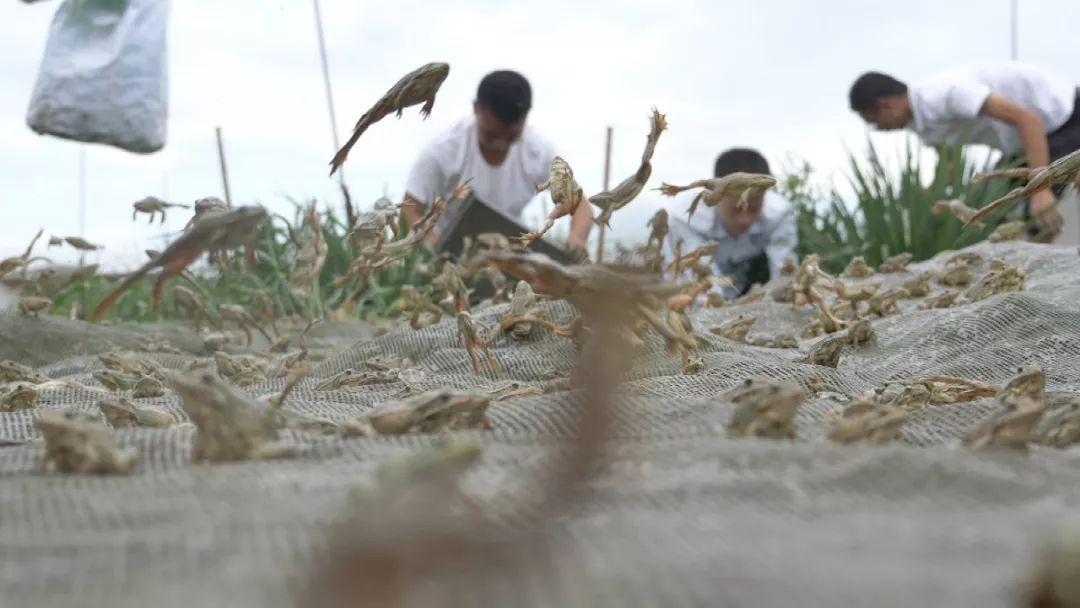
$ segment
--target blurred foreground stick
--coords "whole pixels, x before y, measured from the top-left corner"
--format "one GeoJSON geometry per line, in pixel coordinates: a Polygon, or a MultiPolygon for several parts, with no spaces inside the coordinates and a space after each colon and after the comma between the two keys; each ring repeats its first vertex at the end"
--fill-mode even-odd
{"type": "MultiPolygon", "coordinates": [[[[463,597],[475,598],[503,578],[521,556],[544,555],[552,518],[583,501],[588,483],[602,463],[616,405],[616,386],[631,363],[629,350],[620,346],[637,315],[635,306],[627,306],[628,293],[641,293],[642,285],[610,272],[608,280],[591,283],[586,298],[578,291],[575,300],[592,329],[590,341],[580,352],[575,376],[583,381],[583,407],[576,440],[540,474],[539,483],[528,485],[536,491],[503,503],[515,505],[495,510],[466,496],[457,482],[481,455],[479,441],[450,443],[381,468],[376,487],[351,498],[347,514],[328,536],[332,546],[327,562],[322,563],[300,603],[306,606],[407,606],[448,605],[463,597]]],[[[552,262],[543,256],[528,256],[532,263],[509,272],[522,279],[541,282],[535,270],[552,262]]],[[[530,568],[528,576],[544,576],[530,568]]]]}

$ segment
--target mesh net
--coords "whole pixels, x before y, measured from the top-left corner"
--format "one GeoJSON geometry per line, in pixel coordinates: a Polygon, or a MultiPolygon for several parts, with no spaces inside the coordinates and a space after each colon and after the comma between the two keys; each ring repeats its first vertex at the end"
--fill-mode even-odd
{"type": "MultiPolygon", "coordinates": [[[[1034,447],[1029,455],[968,452],[957,447],[962,434],[998,407],[992,399],[922,408],[911,415],[894,444],[838,446],[824,440],[830,415],[843,406],[825,391],[798,409],[796,441],[734,440],[718,434],[733,408],[718,395],[754,375],[823,386],[850,395],[895,381],[942,374],[1002,384],[1024,364],[1043,367],[1051,394],[1080,392],[1080,256],[1072,249],[1009,242],[970,248],[987,258],[999,257],[1028,271],[1027,289],[950,309],[915,310],[918,300],[901,301],[903,313],[874,321],[875,343],[845,348],[836,370],[797,362],[815,341],[802,339],[797,350],[751,347],[706,333],[705,372],[688,376],[654,335],[623,389],[610,457],[590,487],[589,501],[556,518],[541,546],[507,554],[486,584],[429,590],[441,603],[467,605],[1013,605],[1013,581],[1031,560],[1034,538],[1080,505],[1080,451],[1034,447]]],[[[0,412],[0,578],[6,605],[289,605],[327,548],[329,524],[340,511],[350,488],[365,484],[385,458],[429,446],[430,436],[343,439],[286,430],[283,438],[301,447],[297,459],[212,465],[190,464],[192,429],[116,429],[118,443],[139,450],[133,476],[73,476],[38,472],[42,451],[30,411],[0,412]]],[[[367,340],[356,327],[333,325],[312,340],[319,364],[290,397],[287,408],[336,422],[349,420],[410,388],[400,382],[316,392],[316,381],[377,356],[407,357],[425,372],[409,379],[411,388],[499,389],[511,380],[529,386],[571,374],[576,352],[568,340],[543,333],[523,344],[500,335],[491,345],[502,372],[474,374],[452,318],[422,331],[400,328],[367,340]]],[[[462,486],[480,504],[510,500],[559,444],[573,435],[582,403],[578,392],[566,391],[492,403],[490,432],[470,432],[486,443],[482,459],[466,476],[462,486]]],[[[95,352],[132,344],[150,328],[95,326],[53,318],[34,319],[0,318],[0,356],[36,365],[49,376],[94,385],[95,352]]],[[[800,332],[811,312],[766,301],[691,313],[698,331],[742,313],[759,317],[751,333],[800,332]]],[[[55,389],[40,393],[37,408],[95,410],[100,393],[78,389],[55,389]]],[[[944,255],[900,273],[875,277],[890,286],[922,270],[942,268],[944,255]]],[[[171,393],[165,397],[137,401],[188,420],[171,393]]],[[[149,355],[167,368],[184,369],[196,355],[149,355]]],[[[189,330],[155,327],[181,347],[196,347],[189,330]]],[[[566,322],[574,312],[566,302],[548,302],[548,317],[566,322]]],[[[494,325],[506,306],[474,311],[478,324],[494,325]]],[[[244,388],[256,397],[281,389],[282,379],[244,388]]]]}

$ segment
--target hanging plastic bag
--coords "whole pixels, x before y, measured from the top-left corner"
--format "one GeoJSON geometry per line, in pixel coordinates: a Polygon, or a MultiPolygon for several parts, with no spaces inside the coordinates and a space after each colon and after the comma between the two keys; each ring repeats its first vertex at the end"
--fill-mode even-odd
{"type": "Polygon", "coordinates": [[[55,14],[27,114],[27,125],[35,132],[83,142],[109,144],[135,153],[152,153],[165,145],[167,118],[167,81],[166,44],[168,0],[65,0],[55,14]]]}

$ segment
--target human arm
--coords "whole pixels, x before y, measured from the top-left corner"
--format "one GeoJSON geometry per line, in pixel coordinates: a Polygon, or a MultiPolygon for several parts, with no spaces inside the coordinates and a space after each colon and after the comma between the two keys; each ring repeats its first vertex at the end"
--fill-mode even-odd
{"type": "MultiPolygon", "coordinates": [[[[424,213],[425,205],[417,198],[407,191],[400,208],[402,213],[408,222],[410,227],[420,220],[424,213]]],[[[425,239],[429,245],[434,245],[437,240],[438,235],[433,228],[427,235],[425,239]]]]}
{"type": "MultiPolygon", "coordinates": [[[[410,226],[414,225],[422,216],[430,202],[447,191],[445,174],[442,170],[434,154],[429,150],[425,150],[420,154],[410,170],[406,184],[406,192],[401,207],[402,213],[408,221],[410,226]]],[[[437,239],[436,231],[432,230],[426,237],[428,244],[434,244],[437,239]]]]}
{"type": "Polygon", "coordinates": [[[584,259],[588,258],[587,246],[588,236],[592,226],[594,217],[588,197],[583,195],[581,200],[571,218],[569,236],[568,234],[567,244],[572,251],[579,257],[584,259]]]}
{"type": "MultiPolygon", "coordinates": [[[[980,110],[980,114],[1000,120],[1014,127],[1019,134],[1030,168],[1044,167],[1049,164],[1049,146],[1042,117],[1037,113],[997,93],[989,93],[980,110]]],[[[1056,201],[1052,191],[1048,188],[1035,193],[1031,198],[1030,213],[1036,217],[1038,226],[1045,232],[1053,235],[1060,230],[1061,217],[1055,209],[1056,201]]]]}

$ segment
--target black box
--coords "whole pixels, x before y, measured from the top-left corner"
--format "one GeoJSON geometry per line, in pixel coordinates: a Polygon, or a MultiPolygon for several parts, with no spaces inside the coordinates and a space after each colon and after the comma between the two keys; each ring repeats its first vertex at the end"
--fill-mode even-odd
{"type": "MultiPolygon", "coordinates": [[[[530,231],[502,212],[493,208],[471,194],[468,198],[447,208],[439,222],[436,229],[438,236],[434,248],[437,253],[448,253],[455,257],[461,254],[466,236],[473,236],[484,233],[500,233],[513,240],[530,231]]],[[[572,254],[562,248],[543,239],[538,239],[532,243],[528,249],[533,252],[542,253],[562,264],[573,264],[575,259],[572,254]]]]}
{"type": "MultiPolygon", "coordinates": [[[[462,253],[465,237],[486,233],[500,233],[513,240],[530,231],[502,212],[491,207],[470,193],[468,198],[447,208],[437,225],[437,240],[434,247],[436,253],[446,253],[456,257],[462,253]]],[[[573,264],[575,260],[573,255],[560,247],[542,239],[538,239],[529,246],[530,251],[544,254],[561,264],[573,264]]],[[[487,279],[480,278],[474,282],[469,301],[474,304],[494,294],[494,287],[487,279]]]]}

